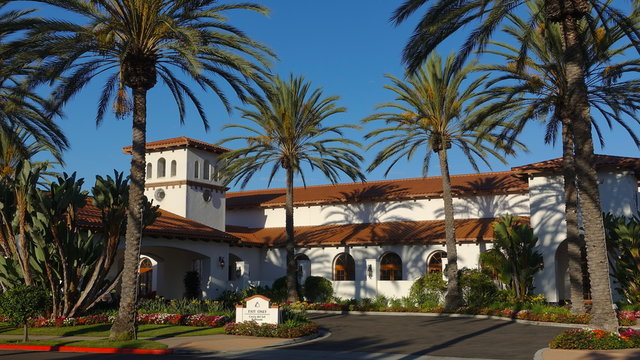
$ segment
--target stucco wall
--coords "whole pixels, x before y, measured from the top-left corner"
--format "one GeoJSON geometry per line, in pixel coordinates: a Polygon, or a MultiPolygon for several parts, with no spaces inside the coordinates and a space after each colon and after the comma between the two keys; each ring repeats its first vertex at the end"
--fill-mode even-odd
{"type": "MultiPolygon", "coordinates": [[[[354,203],[335,205],[296,206],[294,213],[294,222],[296,226],[304,226],[336,224],[385,222],[392,221],[409,221],[440,220],[444,219],[444,207],[442,199],[421,199],[417,200],[354,203]]],[[[522,216],[529,216],[529,200],[527,194],[511,194],[507,195],[488,195],[459,198],[454,199],[455,218],[459,219],[499,217],[507,213],[522,216]]],[[[254,228],[284,227],[285,219],[284,208],[272,208],[254,209],[235,209],[227,211],[227,224],[243,226],[254,228]]]]}

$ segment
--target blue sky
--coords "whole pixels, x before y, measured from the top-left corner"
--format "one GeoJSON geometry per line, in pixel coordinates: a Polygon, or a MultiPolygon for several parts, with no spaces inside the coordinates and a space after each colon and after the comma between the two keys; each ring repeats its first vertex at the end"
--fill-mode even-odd
{"type": "MultiPolygon", "coordinates": [[[[339,104],[348,108],[347,113],[335,116],[331,121],[343,123],[356,123],[373,112],[376,104],[392,100],[391,92],[382,88],[387,82],[383,74],[403,75],[403,69],[400,59],[401,50],[409,37],[417,16],[399,27],[392,26],[387,19],[400,2],[384,0],[331,0],[315,1],[268,0],[259,2],[272,10],[269,18],[254,13],[230,12],[230,22],[255,39],[271,47],[279,57],[272,71],[284,77],[290,74],[303,75],[317,87],[323,87],[325,95],[337,95],[341,97],[339,104]]],[[[70,102],[60,123],[72,146],[64,155],[67,172],[77,171],[91,187],[96,174],[111,174],[114,168],[129,173],[129,156],[122,153],[121,148],[131,143],[131,123],[128,119],[118,120],[112,115],[107,116],[103,124],[97,128],[94,121],[99,91],[102,85],[101,78],[97,79],[70,102]]],[[[196,112],[190,109],[185,125],[181,127],[173,99],[160,82],[149,92],[148,111],[148,142],[178,136],[186,136],[214,143],[235,133],[219,130],[223,125],[233,122],[241,122],[238,111],[228,114],[213,93],[201,96],[212,128],[206,133],[196,112]]],[[[503,171],[511,167],[561,156],[561,146],[552,147],[543,143],[544,126],[537,124],[530,124],[521,138],[530,151],[508,159],[507,166],[493,160],[492,170],[484,167],[480,171],[503,171]]],[[[606,148],[595,148],[598,153],[638,157],[640,153],[625,133],[617,126],[611,131],[605,130],[606,148]]],[[[421,176],[421,153],[415,161],[399,163],[390,173],[388,178],[395,179],[421,176]]],[[[460,153],[453,151],[450,155],[450,170],[452,174],[470,173],[474,171],[460,153]]],[[[452,38],[439,49],[442,55],[458,50],[462,36],[452,38]]],[[[256,175],[246,189],[266,188],[267,170],[261,175],[256,175]]],[[[306,172],[307,184],[324,184],[328,181],[318,172],[306,172]]],[[[385,167],[366,175],[368,180],[381,180],[385,167]]],[[[429,176],[438,176],[437,158],[433,157],[429,176]]],[[[346,134],[351,138],[361,139],[370,127],[363,131],[346,134]]],[[[62,17],[62,13],[43,10],[40,14],[62,17]]],[[[375,155],[374,150],[365,154],[367,166],[375,155]]],[[[281,175],[271,186],[280,187],[284,182],[281,175]]],[[[242,105],[228,92],[235,106],[242,105]]],[[[636,125],[633,129],[640,134],[640,127],[636,125]]]]}

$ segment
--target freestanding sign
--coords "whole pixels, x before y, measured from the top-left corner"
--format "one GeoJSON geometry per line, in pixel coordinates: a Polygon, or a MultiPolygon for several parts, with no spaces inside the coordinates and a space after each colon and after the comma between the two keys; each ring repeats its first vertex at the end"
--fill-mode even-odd
{"type": "Polygon", "coordinates": [[[254,321],[259,324],[280,324],[280,311],[277,305],[270,306],[270,299],[261,295],[255,295],[245,299],[246,306],[238,305],[236,307],[236,322],[254,321]]]}

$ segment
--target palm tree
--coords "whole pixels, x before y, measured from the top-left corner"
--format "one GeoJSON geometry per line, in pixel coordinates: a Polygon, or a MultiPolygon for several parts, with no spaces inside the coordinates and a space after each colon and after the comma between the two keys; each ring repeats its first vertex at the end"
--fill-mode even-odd
{"type": "MultiPolygon", "coordinates": [[[[579,40],[580,34],[589,31],[595,31],[595,26],[582,26],[581,20],[587,20],[587,24],[595,17],[587,16],[592,12],[603,16],[624,28],[626,37],[640,51],[640,34],[635,23],[613,6],[610,0],[545,0],[543,9],[535,16],[560,25],[566,71],[568,112],[575,143],[582,145],[575,147],[575,164],[578,182],[579,195],[585,228],[585,239],[592,292],[592,310],[591,325],[610,331],[617,330],[618,324],[612,299],[604,231],[595,165],[586,79],[584,50],[579,40]]],[[[420,20],[404,50],[403,58],[411,72],[415,71],[434,49],[447,38],[465,25],[477,21],[476,27],[471,31],[458,54],[457,67],[461,65],[474,49],[483,49],[506,15],[516,12],[525,0],[437,0],[429,7],[420,20]]],[[[426,4],[428,0],[407,0],[392,14],[392,20],[398,25],[426,4]]],[[[632,2],[634,10],[638,7],[636,2],[632,2]]],[[[522,54],[526,53],[527,48],[522,48],[522,54]]]]}
{"type": "Polygon", "coordinates": [[[533,282],[535,273],[542,269],[542,255],[535,249],[538,239],[533,233],[533,229],[527,223],[522,223],[520,219],[511,215],[506,215],[493,224],[495,236],[494,246],[489,250],[480,254],[480,262],[483,267],[497,274],[500,281],[513,291],[517,299],[523,300],[533,288],[533,282]]]}
{"type": "MultiPolygon", "coordinates": [[[[52,103],[39,96],[31,84],[24,80],[36,71],[35,64],[37,58],[31,57],[17,50],[18,48],[10,42],[23,31],[39,23],[39,19],[29,16],[34,11],[28,10],[11,10],[0,13],[0,99],[0,131],[5,140],[11,134],[16,135],[20,138],[30,137],[40,146],[49,148],[58,161],[62,161],[60,152],[68,147],[67,139],[52,118],[61,113],[51,112],[52,103]],[[16,134],[19,128],[20,135],[16,134]]],[[[23,142],[18,139],[12,145],[13,151],[19,152],[26,156],[34,149],[22,148],[23,142]]],[[[0,6],[0,12],[7,5],[4,1],[0,6]]],[[[8,143],[4,140],[3,145],[8,143]]]]}
{"type": "MultiPolygon", "coordinates": [[[[567,85],[560,27],[552,23],[543,23],[532,33],[528,33],[529,24],[518,16],[510,15],[510,23],[503,31],[517,41],[516,46],[496,42],[497,49],[485,51],[503,57],[506,65],[489,65],[483,69],[501,74],[487,85],[492,86],[484,99],[505,99],[488,106],[488,113],[496,110],[511,113],[514,127],[520,130],[532,120],[540,119],[547,122],[546,143],[555,143],[558,126],[562,126],[563,163],[569,268],[571,283],[572,312],[584,313],[581,255],[582,241],[579,234],[573,136],[568,108],[567,85]],[[527,47],[529,50],[521,68],[515,65],[520,59],[520,47],[527,47]]],[[[625,34],[619,26],[608,28],[601,26],[594,37],[590,32],[582,33],[580,41],[586,48],[586,69],[589,103],[601,116],[609,127],[615,122],[624,128],[636,144],[640,143],[626,119],[640,123],[634,116],[640,105],[640,82],[628,79],[625,74],[640,71],[640,60],[633,59],[612,63],[613,59],[623,54],[628,47],[618,44],[625,34]]],[[[591,121],[601,144],[604,145],[602,132],[598,122],[592,116],[591,121]]],[[[541,4],[532,2],[529,10],[534,14],[539,11],[541,4]]]]}
{"type": "Polygon", "coordinates": [[[443,65],[441,57],[437,53],[433,53],[424,65],[405,81],[387,74],[393,85],[384,86],[395,93],[396,101],[378,105],[377,109],[389,108],[389,112],[378,113],[365,118],[364,122],[383,120],[387,126],[372,131],[365,136],[366,139],[376,138],[369,146],[385,145],[372,162],[368,170],[373,170],[386,161],[391,161],[384,176],[403,158],[411,159],[417,151],[426,150],[423,165],[423,176],[427,175],[430,160],[432,153],[438,154],[442,180],[445,222],[445,231],[448,266],[447,270],[448,286],[445,302],[445,308],[454,309],[461,305],[462,299],[458,283],[457,254],[454,223],[453,200],[448,161],[448,151],[454,144],[462,151],[477,172],[476,157],[490,167],[487,157],[491,155],[503,162],[505,161],[501,154],[488,144],[510,151],[499,143],[491,143],[492,139],[497,139],[484,128],[482,123],[478,123],[469,104],[479,94],[479,90],[486,78],[486,74],[462,88],[463,83],[469,74],[477,69],[475,61],[460,70],[455,69],[454,56],[450,55],[443,65]]]}
{"type": "Polygon", "coordinates": [[[218,80],[223,80],[243,102],[249,96],[259,98],[259,94],[252,87],[254,83],[263,84],[270,50],[249,38],[238,29],[227,23],[224,14],[230,10],[250,10],[266,15],[268,9],[252,3],[220,4],[215,0],[35,0],[59,7],[84,18],[86,22],[81,25],[63,21],[45,21],[28,34],[30,40],[25,49],[41,55],[45,59],[40,77],[50,79],[65,77],[54,93],[59,104],[65,103],[95,77],[102,74],[107,76],[100,99],[96,119],[97,125],[101,122],[113,97],[116,116],[125,116],[133,111],[132,158],[125,244],[125,256],[118,316],[111,329],[110,340],[123,340],[135,338],[135,316],[137,272],[141,233],[140,227],[144,188],[147,92],[156,85],[158,78],[168,87],[179,109],[180,121],[184,122],[186,100],[190,100],[197,110],[207,130],[208,124],[206,114],[197,96],[177,73],[181,73],[204,89],[213,91],[226,107],[231,108],[218,80]],[[132,93],[133,100],[129,99],[128,88],[132,93]]]}
{"type": "Polygon", "coordinates": [[[222,160],[228,163],[223,173],[224,177],[244,187],[253,176],[265,167],[270,166],[269,185],[280,168],[284,170],[286,179],[285,227],[286,231],[287,277],[288,301],[297,301],[297,268],[294,256],[295,241],[294,234],[294,175],[300,175],[306,187],[306,183],[303,170],[304,163],[313,170],[318,169],[333,183],[337,182],[341,173],[353,180],[364,180],[364,176],[359,170],[359,163],[363,157],[352,147],[359,147],[358,143],[343,136],[342,130],[359,127],[352,125],[325,126],[324,121],[334,115],[345,112],[346,108],[335,105],[340,98],[336,96],[324,97],[321,89],[312,89],[310,83],[305,81],[303,77],[295,77],[291,75],[287,81],[276,76],[268,93],[266,104],[254,98],[248,102],[252,109],[241,109],[243,118],[250,121],[253,125],[237,124],[228,125],[223,128],[235,128],[248,131],[252,135],[232,137],[222,140],[222,143],[240,139],[246,142],[246,147],[224,154],[222,160]]]}

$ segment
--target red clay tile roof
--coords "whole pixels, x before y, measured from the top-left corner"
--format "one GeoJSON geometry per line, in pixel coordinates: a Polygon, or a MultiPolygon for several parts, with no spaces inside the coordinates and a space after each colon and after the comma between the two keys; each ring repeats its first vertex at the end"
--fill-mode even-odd
{"type": "MultiPolygon", "coordinates": [[[[159,150],[181,148],[189,147],[201,149],[218,153],[222,153],[230,151],[229,149],[205,142],[182,136],[183,137],[179,137],[149,142],[146,143],[146,151],[155,150],[159,150]]],[[[123,152],[127,154],[131,154],[132,146],[123,146],[123,152]]]]}
{"type": "MultiPolygon", "coordinates": [[[[161,209],[159,209],[160,215],[153,224],[149,225],[142,233],[147,236],[186,239],[193,239],[209,241],[217,241],[233,243],[237,242],[238,238],[232,235],[161,209]]],[[[89,200],[87,205],[78,211],[78,224],[80,227],[92,229],[99,231],[101,226],[100,211],[97,207],[93,206],[89,200]]]]}
{"type": "MultiPolygon", "coordinates": [[[[295,231],[296,245],[313,247],[324,246],[354,245],[411,244],[443,243],[445,240],[444,221],[440,220],[432,221],[411,221],[337,225],[305,226],[296,227],[295,231]]],[[[226,231],[241,239],[241,243],[246,245],[283,246],[285,241],[285,228],[267,228],[259,229],[236,226],[227,226],[226,231]]],[[[492,224],[497,219],[493,218],[484,218],[480,219],[464,219],[455,221],[456,233],[456,240],[460,242],[467,241],[492,240],[494,236],[492,224]]],[[[523,217],[523,221],[529,221],[529,217],[523,217]]]]}
{"type": "MultiPolygon", "coordinates": [[[[596,166],[599,169],[626,169],[638,172],[640,171],[640,158],[614,156],[608,155],[601,155],[595,154],[596,166]]],[[[562,158],[558,158],[549,160],[511,168],[511,170],[516,173],[521,174],[530,174],[548,172],[556,172],[560,170],[562,166],[563,160],[562,158]]]]}
{"type": "MultiPolygon", "coordinates": [[[[442,191],[441,177],[428,177],[409,179],[375,181],[363,183],[350,183],[331,185],[324,185],[294,188],[294,201],[296,205],[368,201],[383,200],[393,200],[435,197],[439,197],[442,191]]],[[[513,176],[513,172],[494,172],[490,173],[458,175],[451,176],[452,185],[454,194],[463,195],[473,193],[520,193],[528,191],[528,181],[513,176]]],[[[266,190],[232,192],[226,193],[226,205],[228,209],[247,207],[272,207],[285,206],[285,189],[268,189],[266,190]]]]}

